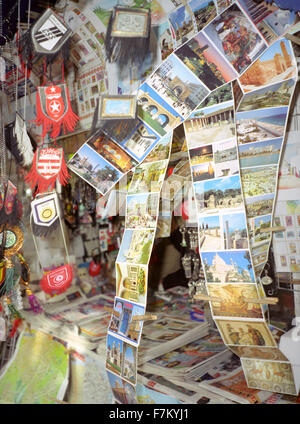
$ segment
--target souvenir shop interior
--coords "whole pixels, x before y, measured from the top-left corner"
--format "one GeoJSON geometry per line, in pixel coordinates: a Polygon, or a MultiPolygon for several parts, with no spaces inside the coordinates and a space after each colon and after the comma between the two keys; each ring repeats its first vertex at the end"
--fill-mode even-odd
{"type": "Polygon", "coordinates": [[[300,90],[298,82],[300,46],[300,1],[291,0],[0,0],[0,404],[300,404],[300,90]]]}

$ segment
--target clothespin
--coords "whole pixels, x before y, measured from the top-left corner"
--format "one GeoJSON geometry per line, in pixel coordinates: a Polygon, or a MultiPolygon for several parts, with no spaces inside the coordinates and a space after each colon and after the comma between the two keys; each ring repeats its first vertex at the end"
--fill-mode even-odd
{"type": "Polygon", "coordinates": [[[224,300],[220,297],[215,297],[203,294],[196,294],[193,298],[193,299],[198,300],[204,300],[214,302],[221,302],[224,300]]]}
{"type": "Polygon", "coordinates": [[[132,321],[146,321],[157,320],[157,315],[150,314],[147,314],[143,315],[137,315],[132,317],[132,321]]]}
{"type": "Polygon", "coordinates": [[[56,402],[56,403],[63,404],[70,404],[70,403],[65,401],[59,400],[51,396],[50,395],[50,399],[56,402]]]}
{"type": "Polygon", "coordinates": [[[277,227],[272,227],[264,228],[260,229],[260,232],[262,233],[275,232],[279,232],[284,231],[287,229],[283,226],[275,226],[277,227]]]}
{"type": "Polygon", "coordinates": [[[277,302],[278,304],[279,299],[275,297],[267,297],[265,298],[243,298],[244,301],[248,303],[261,304],[266,304],[275,305],[277,302]]]}

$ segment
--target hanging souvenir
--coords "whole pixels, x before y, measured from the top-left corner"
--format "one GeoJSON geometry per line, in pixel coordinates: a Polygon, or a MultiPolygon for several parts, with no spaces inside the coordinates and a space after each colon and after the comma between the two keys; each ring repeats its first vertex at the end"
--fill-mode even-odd
{"type": "Polygon", "coordinates": [[[46,86],[42,86],[38,87],[36,99],[36,105],[37,115],[35,123],[39,126],[42,125],[42,138],[52,129],[51,136],[54,139],[59,136],[62,126],[64,133],[74,131],[76,124],[79,119],[77,115],[72,111],[67,84],[63,83],[58,84],[53,84],[46,86]]]}
{"type": "Polygon", "coordinates": [[[69,45],[68,41],[72,33],[72,31],[66,24],[63,19],[52,10],[53,9],[48,8],[33,25],[31,29],[24,34],[19,41],[19,51],[21,63],[27,62],[30,71],[32,67],[33,57],[36,61],[41,55],[46,55],[49,63],[50,60],[54,61],[58,53],[62,52],[63,56],[67,56],[69,52],[69,45]]]}
{"type": "Polygon", "coordinates": [[[39,147],[36,151],[34,156],[32,168],[25,178],[25,182],[29,183],[33,191],[37,185],[36,194],[43,193],[49,189],[53,191],[57,178],[61,185],[65,185],[70,177],[64,158],[64,153],[63,148],[49,148],[39,147]]]}
{"type": "Polygon", "coordinates": [[[42,312],[42,309],[37,299],[34,295],[30,288],[29,284],[30,280],[30,269],[23,256],[19,253],[17,255],[21,265],[21,272],[20,283],[22,283],[25,287],[25,291],[28,298],[29,304],[32,311],[37,314],[42,312]]]}
{"type": "Polygon", "coordinates": [[[16,114],[16,118],[15,122],[14,131],[18,147],[18,150],[22,156],[22,162],[23,166],[29,166],[32,162],[34,155],[32,146],[30,138],[28,135],[26,128],[26,121],[22,119],[22,118],[17,112],[16,114]]]}
{"type": "Polygon", "coordinates": [[[70,264],[66,264],[51,271],[45,274],[42,278],[40,282],[40,286],[43,291],[51,295],[58,294],[65,292],[71,284],[73,276],[72,268],[70,264]]]}
{"type": "Polygon", "coordinates": [[[11,225],[16,225],[19,220],[19,215],[17,195],[17,188],[12,183],[9,179],[6,183],[0,180],[0,225],[7,223],[11,225]]]}
{"type": "Polygon", "coordinates": [[[150,10],[142,9],[119,7],[120,6],[114,8],[108,24],[105,40],[106,55],[109,62],[113,63],[117,63],[121,66],[132,65],[134,64],[141,65],[145,59],[149,51],[150,40],[151,14],[150,10]]]}
{"type": "Polygon", "coordinates": [[[60,211],[58,199],[56,192],[46,195],[42,196],[37,196],[31,203],[31,208],[32,216],[31,225],[32,231],[35,236],[41,237],[45,237],[55,230],[59,224],[59,217],[60,211]]]}

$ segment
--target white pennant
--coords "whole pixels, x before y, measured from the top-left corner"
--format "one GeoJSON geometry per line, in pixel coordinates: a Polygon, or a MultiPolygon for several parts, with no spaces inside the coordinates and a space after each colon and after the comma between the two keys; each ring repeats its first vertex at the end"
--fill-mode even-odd
{"type": "Polygon", "coordinates": [[[1,55],[0,60],[0,81],[5,82],[6,80],[6,67],[5,60],[1,55]]]}
{"type": "Polygon", "coordinates": [[[25,122],[17,112],[16,116],[15,127],[15,134],[18,146],[18,149],[23,158],[23,164],[24,166],[28,166],[32,163],[34,155],[31,142],[26,129],[26,124],[25,122]]]}

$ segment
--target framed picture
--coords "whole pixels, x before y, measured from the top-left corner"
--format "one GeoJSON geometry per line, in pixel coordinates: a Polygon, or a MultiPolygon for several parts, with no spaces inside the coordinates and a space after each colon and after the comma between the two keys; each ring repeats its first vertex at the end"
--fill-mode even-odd
{"type": "Polygon", "coordinates": [[[121,96],[116,95],[108,96],[105,95],[101,97],[100,110],[99,108],[100,119],[135,119],[136,115],[136,97],[131,95],[127,95],[121,96]]]}
{"type": "Polygon", "coordinates": [[[150,15],[148,10],[140,9],[116,8],[114,17],[112,25],[111,36],[114,37],[128,37],[133,38],[140,37],[147,38],[149,34],[150,26],[150,15]]]}

